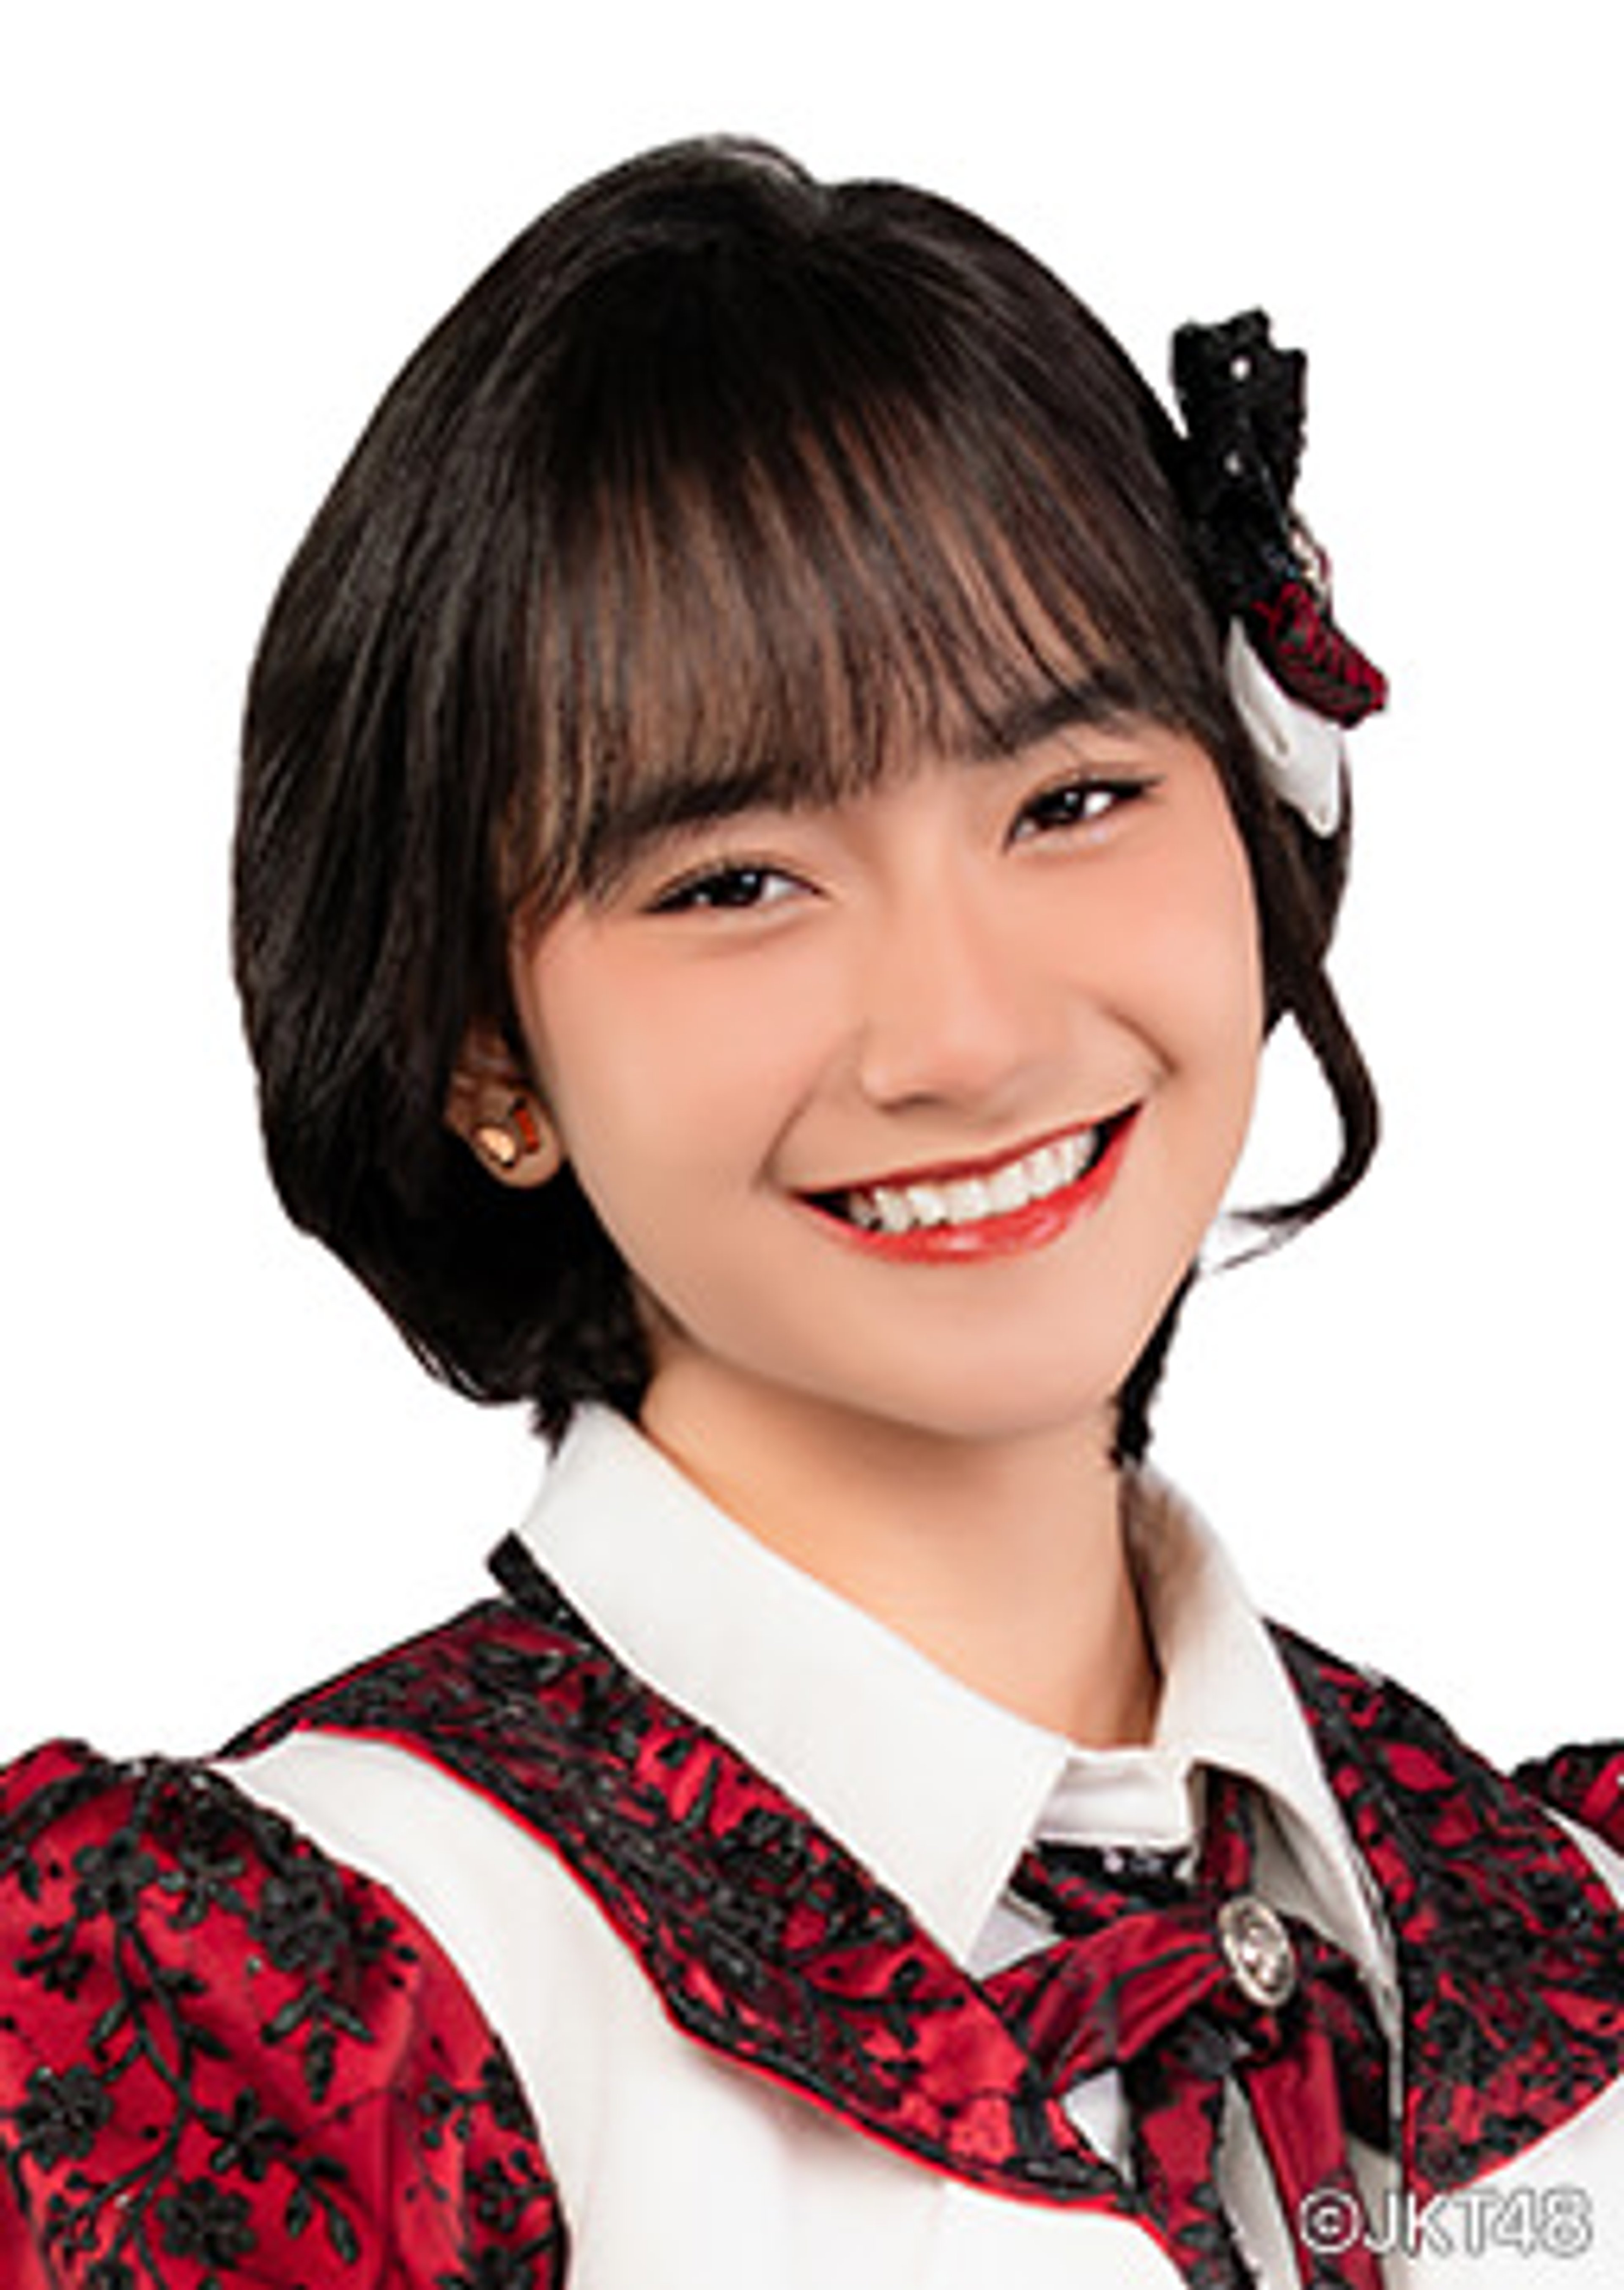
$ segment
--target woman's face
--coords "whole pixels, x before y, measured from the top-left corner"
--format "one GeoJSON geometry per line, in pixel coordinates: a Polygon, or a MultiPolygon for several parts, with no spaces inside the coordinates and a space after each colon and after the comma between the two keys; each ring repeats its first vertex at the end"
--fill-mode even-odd
{"type": "Polygon", "coordinates": [[[605,896],[570,906],[515,957],[516,997],[535,1074],[574,1173],[629,1269],[651,1339],[653,1397],[700,1392],[744,1409],[799,1407],[943,1438],[984,1440],[1108,1420],[1116,1394],[1215,1215],[1249,1120],[1263,1025],[1257,919],[1248,867],[1214,765],[1190,739],[1139,717],[1109,717],[1079,719],[1011,755],[920,757],[870,791],[828,808],[753,810],[667,835],[643,849],[605,896]]]}

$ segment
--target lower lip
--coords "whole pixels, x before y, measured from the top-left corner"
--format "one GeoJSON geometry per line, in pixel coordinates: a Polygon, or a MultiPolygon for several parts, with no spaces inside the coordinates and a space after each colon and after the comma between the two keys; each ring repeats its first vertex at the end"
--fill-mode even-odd
{"type": "Polygon", "coordinates": [[[1119,1122],[1097,1161],[1070,1185],[1019,1209],[964,1224],[921,1226],[900,1234],[861,1228],[818,1207],[816,1213],[849,1245],[864,1254],[905,1263],[964,1263],[1036,1252],[1056,1241],[1084,1212],[1097,1207],[1114,1182],[1138,1115],[1132,1113],[1119,1122]]]}

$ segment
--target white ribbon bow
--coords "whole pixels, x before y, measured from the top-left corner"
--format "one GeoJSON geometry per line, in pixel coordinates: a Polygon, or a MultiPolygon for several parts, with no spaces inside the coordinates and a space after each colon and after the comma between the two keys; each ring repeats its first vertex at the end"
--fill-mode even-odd
{"type": "Polygon", "coordinates": [[[1334,835],[1341,820],[1343,788],[1343,735],[1341,727],[1286,694],[1268,670],[1236,620],[1230,623],[1225,654],[1226,674],[1237,710],[1260,759],[1268,785],[1320,836],[1334,835]]]}

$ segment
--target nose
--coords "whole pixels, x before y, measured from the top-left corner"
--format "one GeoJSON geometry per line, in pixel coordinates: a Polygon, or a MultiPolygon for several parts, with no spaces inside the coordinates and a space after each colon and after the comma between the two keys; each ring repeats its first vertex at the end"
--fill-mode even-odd
{"type": "Polygon", "coordinates": [[[1043,980],[972,886],[935,878],[908,899],[894,901],[876,921],[854,987],[859,1013],[859,1082],[869,1102],[892,1109],[936,1103],[998,1111],[1004,1099],[1018,1100],[1023,1081],[1042,1061],[1052,1012],[1043,980]]]}

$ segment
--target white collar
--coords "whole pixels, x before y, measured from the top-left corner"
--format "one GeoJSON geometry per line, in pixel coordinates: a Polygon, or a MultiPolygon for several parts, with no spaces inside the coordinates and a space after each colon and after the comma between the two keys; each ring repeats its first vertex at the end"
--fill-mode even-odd
{"type": "Polygon", "coordinates": [[[1301,1709],[1270,1638],[1210,1531],[1166,1485],[1148,1473],[1132,1481],[1129,1532],[1164,1684],[1156,1737],[1148,1748],[1088,1752],[963,1686],[886,1627],[780,1557],[719,1509],[623,1417],[596,1406],[579,1413],[521,1530],[532,1552],[621,1659],[669,1700],[715,1729],[854,1854],[960,1962],[972,1954],[1021,1852],[1036,1833],[1107,1844],[1180,1842],[1189,1834],[1191,1776],[1197,1763],[1227,1765],[1266,1792],[1323,1929],[1378,1975],[1386,1963],[1360,1871],[1320,1767],[1301,1709]]]}

